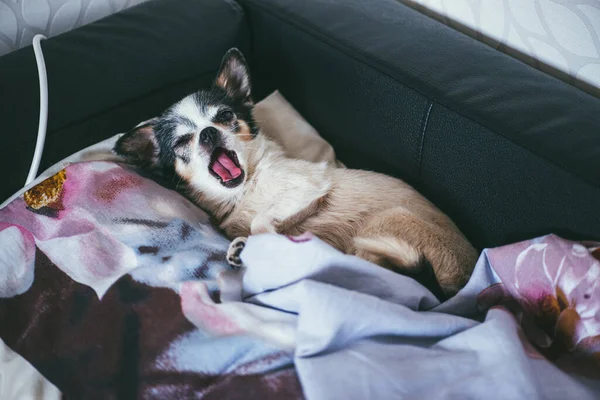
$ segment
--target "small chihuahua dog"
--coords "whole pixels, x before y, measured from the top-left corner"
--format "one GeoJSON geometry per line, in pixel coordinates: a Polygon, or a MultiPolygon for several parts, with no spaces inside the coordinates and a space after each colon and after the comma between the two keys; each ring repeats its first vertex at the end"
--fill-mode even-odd
{"type": "Polygon", "coordinates": [[[236,49],[230,49],[225,56],[213,87],[188,96],[172,106],[158,117],[140,124],[117,141],[114,151],[129,162],[150,172],[171,180],[179,181],[182,192],[199,206],[209,212],[220,227],[234,241],[227,258],[233,266],[239,263],[239,253],[247,236],[266,232],[294,235],[309,231],[339,250],[401,273],[414,275],[426,268],[435,276],[434,294],[448,296],[455,294],[468,280],[476,262],[477,252],[450,219],[409,185],[400,180],[374,172],[339,168],[327,164],[287,158],[279,145],[262,135],[254,119],[249,71],[243,55],[236,49]]]}

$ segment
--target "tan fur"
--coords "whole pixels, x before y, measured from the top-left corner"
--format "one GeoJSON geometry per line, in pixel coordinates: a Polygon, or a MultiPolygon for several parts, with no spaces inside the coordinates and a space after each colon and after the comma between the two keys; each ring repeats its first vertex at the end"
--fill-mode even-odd
{"type": "Polygon", "coordinates": [[[221,87],[226,88],[227,88],[229,84],[229,82],[227,74],[219,74],[217,77],[215,84],[221,87]]]}
{"type": "Polygon", "coordinates": [[[267,232],[294,234],[311,231],[323,240],[341,251],[402,272],[418,264],[419,258],[422,254],[433,266],[437,279],[447,295],[454,294],[466,283],[475,264],[477,253],[451,220],[410,186],[400,180],[373,172],[336,168],[326,164],[286,158],[279,146],[261,135],[242,148],[237,147],[239,156],[245,160],[247,179],[234,199],[208,199],[200,186],[194,197],[199,205],[211,211],[228,236],[232,238],[267,232]]]}
{"type": "MultiPolygon", "coordinates": [[[[405,272],[418,266],[423,258],[431,264],[442,289],[449,295],[456,293],[468,280],[477,259],[477,252],[449,218],[411,187],[400,180],[377,173],[339,168],[328,164],[287,158],[280,146],[262,134],[252,136],[247,122],[238,119],[239,132],[232,132],[231,126],[213,123],[218,106],[198,107],[197,98],[191,95],[174,104],[168,114],[183,116],[190,123],[177,126],[171,133],[174,139],[187,134],[190,138],[185,147],[179,146],[173,151],[177,157],[173,167],[181,180],[176,185],[201,207],[208,211],[231,239],[257,233],[272,232],[295,235],[310,231],[340,251],[360,257],[386,267],[405,272]],[[237,181],[224,182],[210,173],[211,157],[215,149],[200,143],[201,131],[210,125],[219,131],[219,146],[235,153],[244,176],[237,181]]],[[[215,84],[226,92],[231,100],[252,109],[251,88],[247,64],[238,49],[230,49],[225,56],[215,84]]],[[[140,166],[153,166],[157,161],[159,143],[155,137],[152,123],[147,123],[124,135],[115,146],[115,151],[140,166]]]]}
{"type": "Polygon", "coordinates": [[[421,256],[417,249],[398,237],[388,236],[377,236],[375,237],[360,237],[354,238],[355,252],[357,256],[377,264],[384,264],[386,261],[392,263],[399,270],[405,268],[409,272],[418,265],[421,256]]]}
{"type": "Polygon", "coordinates": [[[232,131],[238,136],[239,140],[244,141],[251,141],[253,138],[250,128],[246,121],[238,118],[237,123],[239,127],[235,132],[230,124],[216,123],[213,125],[218,128],[222,131],[232,131]]]}
{"type": "Polygon", "coordinates": [[[239,132],[238,130],[237,134],[240,140],[244,141],[248,141],[252,140],[252,137],[250,128],[247,123],[243,120],[239,119],[241,120],[238,120],[239,128],[239,132]]]}

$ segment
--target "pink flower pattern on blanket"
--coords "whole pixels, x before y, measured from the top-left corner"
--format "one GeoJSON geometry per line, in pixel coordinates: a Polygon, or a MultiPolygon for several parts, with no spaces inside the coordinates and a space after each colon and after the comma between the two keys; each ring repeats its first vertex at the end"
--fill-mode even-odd
{"type": "MultiPolygon", "coordinates": [[[[533,343],[544,356],[567,369],[572,369],[577,366],[600,364],[600,261],[598,257],[599,243],[590,243],[585,244],[565,240],[553,234],[544,237],[494,249],[488,250],[487,255],[490,264],[501,279],[502,283],[481,293],[479,300],[490,305],[490,298],[495,297],[493,302],[500,303],[515,313],[527,338],[533,343]]],[[[592,368],[583,368],[583,373],[598,369],[599,365],[592,368]]]]}
{"type": "Polygon", "coordinates": [[[33,236],[21,226],[13,224],[0,222],[0,264],[0,298],[5,297],[11,297],[22,293],[30,286],[33,281],[33,275],[35,256],[35,240],[33,236]],[[21,251],[14,251],[15,248],[21,251]]]}
{"type": "MultiPolygon", "coordinates": [[[[165,398],[175,391],[185,397],[198,397],[212,391],[216,399],[238,390],[234,382],[245,382],[249,391],[266,396],[276,394],[283,398],[302,398],[302,392],[290,359],[296,343],[296,316],[246,301],[240,275],[228,268],[224,261],[228,241],[211,227],[207,214],[176,193],[120,164],[105,162],[74,163],[0,209],[0,337],[72,398],[88,398],[95,382],[106,382],[97,397],[132,397],[119,392],[122,379],[128,389],[165,398]]],[[[512,313],[522,329],[525,352],[533,357],[546,357],[565,369],[593,376],[600,362],[600,244],[571,242],[552,235],[485,251],[490,266],[503,282],[482,290],[477,300],[482,310],[500,306],[512,313]]],[[[296,247],[316,240],[311,233],[287,238],[296,247]]]]}
{"type": "Polygon", "coordinates": [[[181,306],[184,314],[194,325],[217,334],[224,335],[235,335],[243,334],[244,330],[239,327],[211,298],[206,285],[202,282],[183,282],[180,292],[181,300],[181,306]]]}
{"type": "MultiPolygon", "coordinates": [[[[37,368],[69,398],[146,398],[197,397],[236,398],[240,386],[260,397],[303,398],[291,360],[291,354],[248,335],[248,328],[260,327],[255,320],[239,319],[250,305],[220,304],[219,281],[232,272],[224,260],[228,241],[210,225],[208,215],[179,194],[123,165],[109,162],[74,163],[27,191],[0,210],[0,338],[37,368]]],[[[239,288],[233,285],[232,294],[239,297],[239,288]]]]}
{"type": "MultiPolygon", "coordinates": [[[[127,175],[127,171],[107,163],[91,164],[75,164],[47,179],[8,205],[0,215],[0,220],[8,222],[17,221],[21,227],[33,236],[39,248],[74,280],[93,287],[100,297],[112,283],[127,271],[134,260],[130,249],[111,234],[108,221],[116,210],[120,208],[127,213],[126,200],[117,201],[119,187],[114,185],[115,181],[127,175]],[[116,194],[110,199],[97,194],[103,191],[112,191],[116,194]],[[101,205],[104,212],[100,214],[93,211],[92,207],[101,205]],[[89,187],[96,187],[97,191],[90,191],[89,187]]],[[[141,185],[141,178],[133,175],[129,186],[133,188],[141,185]]],[[[128,192],[121,187],[121,195],[127,197],[128,192]]]]}

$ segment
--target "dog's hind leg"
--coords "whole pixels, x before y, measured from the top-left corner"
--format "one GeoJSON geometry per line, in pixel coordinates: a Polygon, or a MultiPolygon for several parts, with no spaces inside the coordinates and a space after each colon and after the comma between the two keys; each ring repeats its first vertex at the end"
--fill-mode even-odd
{"type": "Polygon", "coordinates": [[[440,285],[435,275],[433,268],[426,258],[417,249],[400,238],[388,236],[378,236],[369,238],[363,237],[355,238],[354,243],[356,256],[407,276],[411,277],[426,287],[441,301],[447,297],[440,285]]]}
{"type": "MultiPolygon", "coordinates": [[[[368,220],[354,239],[355,255],[379,265],[413,277],[420,281],[430,276],[435,281],[434,286],[440,285],[446,295],[453,295],[466,283],[474,265],[469,265],[471,260],[464,256],[463,242],[454,232],[419,218],[401,208],[395,208],[378,213],[368,220]]],[[[429,288],[433,290],[433,286],[426,284],[429,288]]]]}
{"type": "Polygon", "coordinates": [[[355,255],[366,260],[385,267],[398,270],[398,272],[407,273],[414,270],[419,267],[419,262],[422,255],[416,248],[400,238],[382,235],[371,237],[358,237],[354,239],[355,255]]]}

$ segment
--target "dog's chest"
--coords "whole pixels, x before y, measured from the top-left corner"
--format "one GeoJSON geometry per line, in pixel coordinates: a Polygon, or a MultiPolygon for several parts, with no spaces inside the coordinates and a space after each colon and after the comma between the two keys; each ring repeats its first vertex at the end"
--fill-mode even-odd
{"type": "Polygon", "coordinates": [[[278,224],[300,213],[309,207],[316,201],[326,195],[331,187],[331,178],[327,164],[301,163],[295,161],[290,163],[281,162],[267,167],[260,171],[255,178],[251,185],[222,226],[229,235],[242,235],[242,231],[246,230],[246,236],[250,231],[250,226],[257,217],[267,223],[278,224]]]}

